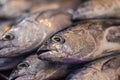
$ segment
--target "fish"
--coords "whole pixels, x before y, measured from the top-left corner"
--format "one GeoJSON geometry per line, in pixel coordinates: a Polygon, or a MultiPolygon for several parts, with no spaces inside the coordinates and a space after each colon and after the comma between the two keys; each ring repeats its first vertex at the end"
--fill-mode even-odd
{"type": "Polygon", "coordinates": [[[68,74],[69,70],[67,65],[57,64],[52,63],[40,60],[39,58],[38,60],[38,55],[34,54],[29,56],[20,63],[17,65],[17,66],[10,75],[9,79],[7,80],[14,80],[12,79],[17,80],[62,80],[62,78],[63,78],[68,74]]]}
{"type": "Polygon", "coordinates": [[[35,50],[41,46],[47,39],[54,34],[59,31],[70,26],[72,23],[71,19],[71,15],[69,13],[58,10],[47,10],[49,11],[40,12],[32,14],[24,18],[16,24],[12,25],[12,28],[11,28],[4,33],[3,33],[1,38],[0,36],[0,57],[13,57],[21,55],[23,55],[30,52],[35,50]]]}
{"type": "Polygon", "coordinates": [[[0,0],[0,5],[1,3],[0,10],[0,17],[7,17],[11,18],[16,17],[18,16],[26,10],[29,9],[30,6],[32,6],[32,3],[30,1],[24,0],[4,0],[6,1],[0,0]]]}
{"type": "MultiPolygon", "coordinates": [[[[72,1],[66,0],[55,0],[51,1],[47,0],[3,0],[5,1],[1,0],[0,1],[0,17],[5,18],[14,18],[23,16],[30,15],[32,13],[40,12],[48,10],[56,9],[59,10],[57,9],[62,9],[66,10],[69,9],[74,9],[78,6],[81,1],[82,0],[70,0],[72,1]]],[[[71,11],[73,10],[69,10],[71,11]]]]}
{"type": "Polygon", "coordinates": [[[49,1],[47,0],[0,0],[0,17],[11,18],[13,18],[23,15],[23,14],[26,15],[26,13],[31,7],[36,5],[39,4],[43,4],[49,1]]]}
{"type": "Polygon", "coordinates": [[[4,22],[0,22],[0,37],[2,37],[2,34],[6,32],[5,31],[9,30],[11,27],[10,25],[12,24],[11,21],[2,21],[4,22]],[[8,28],[8,26],[9,26],[9,27],[8,28]]]}
{"type": "Polygon", "coordinates": [[[120,78],[120,62],[119,64],[120,58],[119,59],[120,55],[116,56],[112,56],[102,59],[98,60],[86,65],[86,66],[82,68],[75,71],[69,75],[70,76],[65,79],[67,80],[119,80],[120,78]]]}
{"type": "Polygon", "coordinates": [[[86,63],[93,60],[103,57],[115,54],[115,55],[119,54],[120,50],[120,30],[119,21],[115,20],[117,21],[106,19],[108,20],[92,20],[84,21],[74,26],[69,27],[66,29],[59,32],[54,35],[44,44],[38,49],[38,53],[40,53],[39,55],[39,59],[44,60],[45,60],[53,62],[71,64],[79,64],[86,63]],[[46,50],[46,52],[41,52],[42,50],[46,50]]]}
{"type": "Polygon", "coordinates": [[[73,13],[73,9],[74,10],[80,5],[82,1],[80,0],[70,0],[72,1],[66,0],[55,0],[57,1],[53,1],[42,4],[39,4],[32,7],[28,10],[29,12],[27,13],[33,13],[40,12],[48,10],[57,9],[58,10],[59,9],[63,9],[61,10],[67,11],[73,13]]]}
{"type": "MultiPolygon", "coordinates": [[[[2,71],[6,70],[11,69],[17,65],[24,57],[24,56],[21,57],[20,55],[19,57],[7,58],[0,58],[0,71],[2,71]]],[[[14,21],[2,21],[4,22],[0,22],[0,36],[1,38],[3,33],[4,33],[12,27],[10,26],[13,22],[14,24],[14,21]]]]}
{"type": "Polygon", "coordinates": [[[0,71],[8,70],[13,68],[17,66],[17,64],[19,64],[22,60],[23,59],[25,58],[22,56],[18,56],[20,57],[7,58],[0,58],[0,71]]]}
{"type": "Polygon", "coordinates": [[[119,12],[120,8],[119,3],[120,5],[120,0],[113,0],[115,1],[111,0],[87,0],[79,6],[73,14],[73,18],[74,20],[79,19],[89,19],[93,18],[91,19],[96,18],[98,19],[103,18],[120,18],[119,12]]]}

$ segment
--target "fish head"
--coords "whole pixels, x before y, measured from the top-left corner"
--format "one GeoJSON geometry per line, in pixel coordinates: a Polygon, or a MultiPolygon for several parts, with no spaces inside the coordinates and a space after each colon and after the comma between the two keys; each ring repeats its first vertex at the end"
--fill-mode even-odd
{"type": "Polygon", "coordinates": [[[51,38],[50,40],[46,42],[46,44],[42,46],[39,50],[39,53],[41,49],[42,50],[46,50],[48,51],[41,54],[40,54],[39,58],[40,56],[40,59],[51,60],[53,61],[64,62],[64,60],[68,60],[68,63],[72,61],[73,61],[72,63],[77,62],[79,62],[80,60],[80,63],[83,57],[85,61],[89,60],[84,58],[93,51],[95,47],[95,42],[93,38],[90,34],[86,28],[85,30],[85,26],[83,27],[79,25],[76,26],[75,26],[70,29],[68,29],[64,31],[60,32],[56,34],[52,37],[51,38]]]}
{"type": "MultiPolygon", "coordinates": [[[[40,54],[39,58],[45,60],[56,62],[64,62],[64,60],[67,60],[68,63],[73,62],[71,63],[75,63],[73,61],[77,62],[86,60],[88,61],[97,59],[103,57],[116,54],[115,55],[119,54],[120,48],[119,40],[120,41],[119,35],[120,31],[119,30],[119,26],[112,26],[114,25],[115,25],[113,20],[112,24],[106,21],[105,23],[103,22],[89,22],[84,24],[82,23],[79,27],[75,27],[75,25],[71,30],[70,28],[66,31],[62,31],[61,33],[55,34],[44,46],[39,49],[39,53],[41,49],[45,50],[45,48],[47,52],[42,52],[44,53],[40,54]],[[60,37],[56,39],[56,36],[60,37]],[[60,42],[62,41],[63,43],[60,42]],[[109,25],[113,25],[111,26],[109,25]]],[[[66,64],[66,61],[65,62],[66,64]]]]}
{"type": "Polygon", "coordinates": [[[38,55],[32,55],[28,57],[24,60],[24,61],[17,65],[17,68],[14,70],[13,71],[10,76],[9,79],[10,80],[16,79],[17,80],[21,80],[19,79],[25,80],[29,80],[33,79],[34,80],[34,79],[38,80],[42,79],[40,80],[48,79],[52,80],[56,80],[56,78],[58,79],[62,78],[68,74],[69,70],[67,65],[60,65],[56,64],[58,65],[55,64],[40,60],[38,57],[38,55]],[[62,71],[62,75],[58,75],[61,73],[62,71]]]}
{"type": "MultiPolygon", "coordinates": [[[[44,38],[46,34],[44,34],[44,30],[42,30],[42,23],[41,25],[37,23],[35,25],[34,22],[33,15],[32,17],[23,19],[21,22],[16,25],[11,27],[7,26],[4,27],[5,32],[2,34],[0,42],[0,49],[1,57],[3,56],[1,55],[9,57],[11,56],[15,56],[19,54],[19,52],[23,50],[24,52],[24,49],[31,45],[36,44],[33,42],[36,42],[38,44],[39,41],[38,38],[39,36],[39,39],[43,39],[44,38]],[[41,32],[39,28],[41,27],[41,32]],[[13,54],[16,53],[18,54],[13,54]],[[11,54],[8,54],[9,53],[11,54]]],[[[41,41],[42,41],[44,40],[39,40],[41,41]]]]}
{"type": "Polygon", "coordinates": [[[43,65],[44,67],[44,65],[41,60],[40,61],[37,57],[37,55],[32,55],[28,57],[24,60],[22,61],[24,62],[19,63],[15,69],[14,69],[9,78],[10,80],[15,78],[16,79],[20,79],[25,80],[28,79],[26,80],[33,79],[34,79],[36,74],[39,72],[42,67],[43,65]]]}
{"type": "Polygon", "coordinates": [[[37,47],[41,46],[41,44],[55,33],[69,26],[70,24],[71,26],[71,16],[66,14],[66,13],[60,11],[56,11],[55,10],[51,11],[47,11],[39,13],[39,12],[26,17],[19,22],[15,25],[11,26],[13,27],[11,28],[5,32],[1,38],[0,43],[1,44],[0,47],[0,57],[7,56],[5,57],[17,56],[22,54],[25,53],[35,50],[37,47]],[[58,23],[60,22],[62,21],[62,23],[58,23]]]}

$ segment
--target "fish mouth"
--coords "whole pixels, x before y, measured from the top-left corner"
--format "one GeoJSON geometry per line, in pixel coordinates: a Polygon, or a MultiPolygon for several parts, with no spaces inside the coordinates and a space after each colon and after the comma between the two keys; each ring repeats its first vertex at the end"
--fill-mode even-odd
{"type": "Polygon", "coordinates": [[[50,50],[46,52],[45,52],[41,54],[40,54],[38,58],[42,60],[51,62],[56,63],[69,64],[83,64],[91,61],[93,59],[87,58],[80,58],[82,59],[78,58],[70,57],[59,56],[59,57],[54,55],[54,53],[60,54],[58,51],[54,50],[50,50]]]}

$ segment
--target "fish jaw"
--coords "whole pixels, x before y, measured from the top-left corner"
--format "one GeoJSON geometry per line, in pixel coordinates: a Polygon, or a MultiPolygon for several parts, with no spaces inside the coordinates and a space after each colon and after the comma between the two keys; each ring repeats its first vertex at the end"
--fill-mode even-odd
{"type": "Polygon", "coordinates": [[[39,59],[52,62],[57,63],[70,64],[83,64],[88,62],[92,60],[91,58],[84,58],[70,57],[72,56],[68,57],[67,54],[65,57],[66,52],[65,54],[63,53],[62,53],[55,51],[50,51],[43,53],[39,55],[39,59]],[[59,55],[59,56],[58,58],[58,54],[62,54],[64,55],[59,55]],[[56,56],[55,57],[55,55],[56,55],[56,56]]]}

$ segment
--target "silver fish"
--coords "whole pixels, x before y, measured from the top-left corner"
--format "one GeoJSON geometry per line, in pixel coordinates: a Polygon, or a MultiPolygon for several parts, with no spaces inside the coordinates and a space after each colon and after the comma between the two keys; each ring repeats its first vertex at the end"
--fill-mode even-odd
{"type": "Polygon", "coordinates": [[[0,58],[0,71],[11,69],[15,67],[16,67],[16,65],[22,61],[23,58],[24,60],[24,57],[15,57],[13,58],[0,58]]]}
{"type": "Polygon", "coordinates": [[[69,76],[66,80],[120,80],[120,62],[119,64],[120,60],[119,56],[120,57],[120,55],[118,56],[111,56],[111,57],[99,60],[91,63],[85,66],[84,68],[77,70],[69,76]]]}
{"type": "MultiPolygon", "coordinates": [[[[0,71],[1,71],[5,70],[10,69],[16,66],[24,57],[16,57],[12,58],[0,58],[0,71]]],[[[2,21],[4,22],[0,22],[0,37],[4,36],[2,34],[4,33],[11,28],[10,25],[11,25],[13,21],[2,21]]]]}
{"type": "Polygon", "coordinates": [[[51,1],[47,3],[39,4],[34,6],[30,8],[28,13],[33,13],[40,12],[48,10],[56,9],[58,9],[56,10],[61,9],[65,11],[68,11],[73,13],[73,10],[77,8],[81,3],[81,0],[54,0],[52,1],[51,1]]]}
{"type": "Polygon", "coordinates": [[[120,3],[120,0],[113,0],[115,1],[111,0],[88,0],[86,1],[79,6],[77,10],[73,13],[73,19],[81,19],[96,18],[120,18],[120,14],[119,16],[120,12],[120,5],[119,7],[120,3]]]}
{"type": "Polygon", "coordinates": [[[48,62],[42,61],[40,59],[39,60],[37,55],[36,55],[32,55],[28,57],[24,60],[24,61],[19,64],[18,64],[17,68],[13,71],[9,78],[9,80],[13,80],[11,79],[18,80],[58,80],[64,77],[68,74],[69,70],[67,66],[68,65],[64,65],[54,64],[48,62]]]}
{"type": "Polygon", "coordinates": [[[67,27],[72,24],[71,19],[71,15],[65,12],[56,10],[50,10],[48,11],[47,11],[39,13],[40,12],[33,14],[32,14],[29,16],[20,21],[19,23],[13,26],[11,26],[13,27],[5,32],[5,34],[4,32],[2,37],[0,37],[0,57],[9,57],[18,56],[28,52],[30,52],[36,49],[40,46],[51,36],[57,32],[67,27]]]}
{"type": "Polygon", "coordinates": [[[39,58],[43,60],[46,60],[54,62],[69,63],[77,63],[88,62],[95,59],[106,56],[114,54],[118,54],[116,53],[120,52],[120,26],[111,26],[117,24],[116,23],[116,21],[112,20],[108,21],[102,20],[91,20],[86,22],[84,22],[75,26],[69,28],[56,34],[40,48],[38,52],[42,53],[41,52],[41,50],[48,50],[48,51],[43,53],[39,55],[39,58]],[[115,24],[114,23],[115,21],[115,24]]]}

